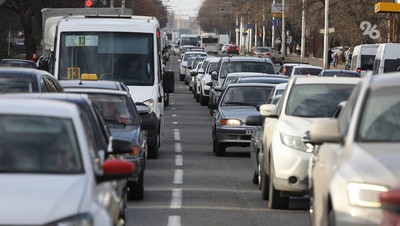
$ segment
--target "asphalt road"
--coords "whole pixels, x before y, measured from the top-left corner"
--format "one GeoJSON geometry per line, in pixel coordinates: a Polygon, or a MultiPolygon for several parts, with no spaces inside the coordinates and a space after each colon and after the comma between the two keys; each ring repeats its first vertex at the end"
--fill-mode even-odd
{"type": "Polygon", "coordinates": [[[157,159],[148,159],[145,174],[145,199],[140,201],[129,201],[127,210],[126,223],[130,226],[178,226],[182,225],[191,226],[211,226],[280,225],[309,225],[308,201],[304,199],[291,199],[289,210],[270,210],[267,206],[267,201],[261,200],[261,194],[257,186],[252,183],[252,172],[249,153],[249,148],[231,147],[227,148],[227,155],[223,157],[216,157],[212,150],[211,127],[211,119],[208,108],[201,105],[195,101],[192,93],[184,83],[179,80],[177,57],[171,57],[167,64],[165,69],[175,71],[175,91],[170,97],[170,105],[165,110],[165,123],[161,148],[157,159]]]}

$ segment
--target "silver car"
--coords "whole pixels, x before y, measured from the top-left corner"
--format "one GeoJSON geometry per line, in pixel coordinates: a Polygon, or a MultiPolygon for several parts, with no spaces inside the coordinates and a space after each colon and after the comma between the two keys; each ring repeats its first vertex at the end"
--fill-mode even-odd
{"type": "Polygon", "coordinates": [[[284,55],[278,50],[274,48],[270,47],[257,47],[254,52],[253,55],[258,57],[271,59],[271,60],[274,64],[276,63],[280,63],[280,65],[283,65],[284,63],[284,55]]]}
{"type": "Polygon", "coordinates": [[[400,177],[400,154],[399,150],[400,142],[400,95],[399,91],[400,85],[400,73],[378,76],[367,76],[353,91],[342,113],[338,119],[321,120],[315,123],[310,132],[311,143],[322,144],[313,158],[314,166],[311,172],[311,201],[312,225],[379,225],[382,218],[382,211],[379,199],[379,194],[397,185],[400,177]]]}
{"type": "Polygon", "coordinates": [[[255,126],[249,126],[245,123],[247,116],[258,114],[258,112],[256,107],[266,102],[269,95],[275,84],[266,84],[245,83],[241,84],[231,84],[225,89],[221,95],[221,98],[218,104],[209,105],[210,108],[216,109],[212,122],[213,151],[217,156],[221,156],[225,154],[225,149],[230,146],[239,146],[246,147],[250,145],[251,135],[253,132],[255,126]]]}

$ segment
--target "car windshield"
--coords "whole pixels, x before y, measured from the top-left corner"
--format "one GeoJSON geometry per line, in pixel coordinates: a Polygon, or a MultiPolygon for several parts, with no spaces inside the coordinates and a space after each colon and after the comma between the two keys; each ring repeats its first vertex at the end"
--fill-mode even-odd
{"type": "Polygon", "coordinates": [[[204,53],[188,53],[184,55],[183,61],[189,61],[187,60],[191,57],[206,56],[208,55],[204,53]]]}
{"type": "Polygon", "coordinates": [[[400,142],[400,99],[398,98],[399,86],[394,86],[392,87],[387,87],[370,90],[363,108],[358,130],[358,141],[377,142],[400,142]]]}
{"type": "Polygon", "coordinates": [[[182,37],[181,40],[181,45],[190,45],[197,46],[198,44],[198,38],[196,37],[182,37]]]}
{"type": "Polygon", "coordinates": [[[342,101],[347,100],[354,87],[353,84],[303,84],[301,85],[296,85],[292,88],[287,101],[286,110],[286,114],[288,115],[300,117],[330,117],[332,113],[338,104],[342,101]]]}
{"type": "Polygon", "coordinates": [[[79,146],[72,120],[63,118],[36,116],[14,115],[0,115],[0,173],[29,173],[52,174],[76,174],[83,173],[84,171],[81,159],[79,146]]]}
{"type": "Polygon", "coordinates": [[[269,49],[267,48],[258,48],[254,51],[256,52],[265,53],[265,52],[269,52],[269,49]]]}
{"type": "Polygon", "coordinates": [[[59,64],[58,78],[62,80],[65,79],[79,79],[83,73],[96,74],[99,80],[115,80],[124,82],[127,85],[152,85],[154,82],[154,77],[153,34],[140,33],[106,32],[70,32],[66,33],[62,33],[60,39],[60,56],[58,60],[59,64]]]}
{"type": "Polygon", "coordinates": [[[218,67],[218,62],[210,62],[206,73],[211,73],[212,71],[216,71],[218,67]]]}
{"type": "Polygon", "coordinates": [[[317,76],[318,75],[319,75],[322,70],[323,69],[313,68],[295,68],[294,73],[292,74],[297,75],[308,75],[308,74],[317,76]]]}
{"type": "Polygon", "coordinates": [[[222,78],[226,78],[227,74],[231,73],[240,72],[256,72],[270,74],[275,74],[275,72],[272,64],[264,62],[260,62],[242,61],[230,61],[232,62],[227,62],[222,65],[221,73],[220,77],[222,78]]]}
{"type": "Polygon", "coordinates": [[[135,116],[135,110],[132,105],[127,96],[121,95],[94,94],[89,94],[89,98],[95,103],[103,117],[105,121],[110,127],[111,132],[116,128],[121,128],[121,126],[125,127],[127,125],[138,125],[138,122],[135,116]]]}
{"type": "Polygon", "coordinates": [[[239,76],[228,76],[224,81],[223,85],[222,86],[224,89],[228,84],[235,83],[236,83],[239,78],[239,76]]]}
{"type": "Polygon", "coordinates": [[[361,70],[373,70],[373,66],[375,58],[375,55],[361,55],[361,70]]]}
{"type": "Polygon", "coordinates": [[[35,84],[35,79],[33,78],[24,77],[16,76],[0,76],[0,93],[22,92],[33,92],[38,89],[37,88],[35,84]]]}
{"type": "Polygon", "coordinates": [[[237,87],[229,87],[224,96],[221,102],[221,106],[257,106],[266,103],[267,99],[268,98],[273,87],[259,86],[242,86],[244,87],[239,86],[237,87]]]}
{"type": "Polygon", "coordinates": [[[384,73],[393,72],[395,72],[400,71],[400,59],[386,59],[385,62],[384,69],[384,73]]]}

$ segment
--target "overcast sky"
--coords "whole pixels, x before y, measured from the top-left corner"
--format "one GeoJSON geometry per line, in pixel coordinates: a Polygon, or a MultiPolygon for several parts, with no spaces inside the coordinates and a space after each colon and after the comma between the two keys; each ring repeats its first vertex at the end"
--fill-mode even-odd
{"type": "Polygon", "coordinates": [[[163,0],[164,5],[169,5],[175,12],[175,14],[178,14],[190,16],[197,16],[197,13],[200,7],[203,0],[163,0]]]}

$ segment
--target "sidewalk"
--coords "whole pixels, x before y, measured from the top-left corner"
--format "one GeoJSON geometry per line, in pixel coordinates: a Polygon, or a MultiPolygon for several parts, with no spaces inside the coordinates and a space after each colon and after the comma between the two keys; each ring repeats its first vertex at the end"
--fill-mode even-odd
{"type": "MultiPolygon", "coordinates": [[[[305,63],[309,63],[310,65],[322,67],[323,65],[323,59],[319,58],[309,57],[305,57],[304,60],[305,63]]],[[[286,58],[285,62],[289,63],[290,62],[300,62],[300,56],[296,54],[292,53],[293,54],[288,54],[288,56],[286,58]]],[[[336,69],[340,70],[345,70],[345,66],[344,64],[342,65],[339,64],[336,69]]],[[[332,63],[330,69],[334,69],[332,65],[332,63]]]]}

